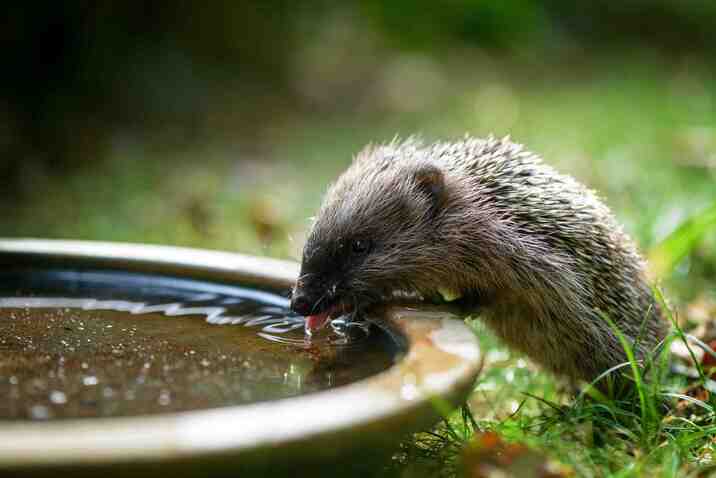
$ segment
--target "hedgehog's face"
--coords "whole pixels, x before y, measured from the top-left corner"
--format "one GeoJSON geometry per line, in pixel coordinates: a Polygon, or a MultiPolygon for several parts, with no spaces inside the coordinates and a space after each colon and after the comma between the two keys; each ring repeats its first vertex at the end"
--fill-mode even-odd
{"type": "Polygon", "coordinates": [[[368,172],[362,170],[360,175],[349,169],[331,190],[316,219],[304,249],[300,275],[293,290],[291,306],[294,311],[322,323],[332,316],[391,298],[397,293],[416,292],[419,287],[414,283],[424,265],[432,260],[431,254],[435,240],[436,214],[443,191],[443,178],[437,167],[424,165],[412,165],[409,170],[393,169],[368,172]]]}
{"type": "Polygon", "coordinates": [[[375,245],[382,243],[378,238],[359,236],[330,239],[309,241],[304,251],[300,274],[293,291],[291,305],[294,311],[306,316],[321,314],[328,316],[355,308],[361,295],[357,289],[356,284],[362,270],[371,260],[375,245]]]}

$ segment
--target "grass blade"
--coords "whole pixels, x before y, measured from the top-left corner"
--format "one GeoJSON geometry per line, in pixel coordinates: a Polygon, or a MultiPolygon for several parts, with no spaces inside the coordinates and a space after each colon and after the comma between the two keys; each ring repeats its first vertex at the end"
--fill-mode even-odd
{"type": "Polygon", "coordinates": [[[686,220],[671,234],[649,252],[650,271],[654,278],[664,278],[670,274],[679,262],[693,250],[709,230],[716,229],[716,201],[712,206],[686,220]]]}

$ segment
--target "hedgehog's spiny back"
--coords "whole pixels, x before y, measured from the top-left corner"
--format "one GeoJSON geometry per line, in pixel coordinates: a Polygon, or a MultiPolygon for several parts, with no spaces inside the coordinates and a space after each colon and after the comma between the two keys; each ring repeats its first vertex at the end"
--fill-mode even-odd
{"type": "MultiPolygon", "coordinates": [[[[418,219],[400,247],[410,248],[426,264],[413,275],[427,277],[396,277],[396,282],[434,284],[438,280],[458,290],[497,296],[494,306],[482,315],[504,340],[554,371],[571,377],[590,379],[625,360],[625,354],[603,315],[614,321],[628,338],[636,340],[644,323],[638,356],[654,346],[665,334],[665,326],[644,275],[643,262],[632,243],[608,210],[595,194],[570,177],[557,172],[533,153],[508,140],[465,138],[459,142],[426,144],[414,138],[365,149],[329,191],[319,219],[327,229],[338,224],[345,228],[377,223],[386,230],[404,227],[407,218],[398,216],[398,202],[412,201],[421,208],[424,197],[417,197],[408,179],[412,170],[428,162],[443,171],[448,197],[444,207],[432,221],[418,219]],[[438,233],[430,237],[421,230],[438,227],[438,233]],[[421,257],[416,253],[438,248],[421,257]],[[451,271],[436,278],[438,271],[451,271]]],[[[381,267],[391,261],[378,261],[381,267]]]]}
{"type": "MultiPolygon", "coordinates": [[[[489,215],[510,226],[502,229],[512,236],[503,239],[526,245],[521,251],[534,251],[534,256],[547,253],[556,264],[553,269],[546,262],[540,265],[539,257],[517,257],[512,261],[531,269],[517,272],[527,277],[540,273],[540,267],[544,268],[543,281],[537,283],[548,301],[558,299],[571,303],[553,304],[552,317],[534,317],[548,328],[542,332],[563,339],[540,342],[545,346],[554,345],[558,350],[565,339],[582,347],[596,347],[594,358],[589,358],[583,366],[598,373],[626,358],[603,316],[610,317],[627,337],[635,341],[638,336],[643,348],[637,354],[655,346],[664,335],[666,329],[659,307],[645,278],[644,263],[632,242],[607,208],[594,193],[570,177],[559,173],[534,154],[506,138],[501,140],[490,138],[483,140],[467,137],[461,141],[450,143],[438,143],[424,147],[422,154],[443,167],[456,183],[458,192],[470,209],[455,211],[465,219],[472,221],[471,214],[489,215]],[[563,277],[553,272],[562,268],[563,277]],[[588,334],[582,338],[569,334],[588,334]]],[[[561,358],[540,356],[543,362],[559,362],[561,358]]],[[[548,364],[564,374],[565,365],[548,364]]],[[[518,332],[513,339],[530,342],[518,332]]],[[[462,218],[451,218],[457,224],[462,218]]],[[[480,237],[476,229],[473,237],[480,237]]]]}

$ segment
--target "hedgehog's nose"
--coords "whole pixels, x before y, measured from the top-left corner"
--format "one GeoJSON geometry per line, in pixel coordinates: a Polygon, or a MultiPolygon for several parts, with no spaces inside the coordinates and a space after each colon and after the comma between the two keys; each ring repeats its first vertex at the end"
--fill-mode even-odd
{"type": "Polygon", "coordinates": [[[304,295],[297,295],[295,293],[291,300],[290,307],[293,311],[300,315],[306,316],[310,315],[311,309],[311,301],[304,295]]]}

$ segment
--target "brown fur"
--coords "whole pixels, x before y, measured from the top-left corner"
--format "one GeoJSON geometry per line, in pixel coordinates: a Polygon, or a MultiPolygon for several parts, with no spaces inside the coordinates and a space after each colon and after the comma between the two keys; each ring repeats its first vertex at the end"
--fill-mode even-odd
{"type": "Polygon", "coordinates": [[[634,246],[605,205],[589,189],[541,162],[540,157],[507,140],[465,138],[459,142],[426,144],[414,139],[366,148],[329,190],[305,244],[301,276],[293,292],[311,303],[314,311],[341,303],[356,307],[392,299],[396,290],[417,293],[426,298],[435,298],[439,287],[460,292],[463,299],[508,345],[521,351],[555,373],[575,379],[591,380],[606,370],[625,361],[626,355],[604,316],[609,316],[632,343],[637,343],[637,357],[641,357],[664,337],[666,326],[644,275],[644,264],[634,246]],[[370,239],[370,252],[356,255],[348,250],[352,240],[370,239]]]}

